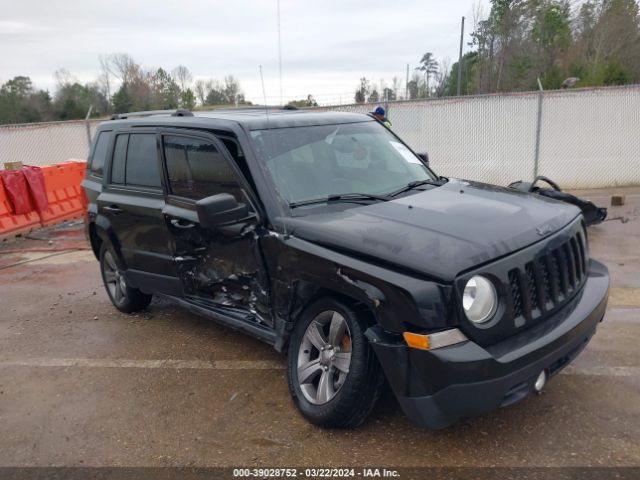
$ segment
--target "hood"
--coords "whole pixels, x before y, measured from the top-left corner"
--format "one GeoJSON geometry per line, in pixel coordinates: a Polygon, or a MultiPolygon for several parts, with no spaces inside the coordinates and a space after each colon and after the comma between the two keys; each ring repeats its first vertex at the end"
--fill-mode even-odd
{"type": "Polygon", "coordinates": [[[578,216],[580,211],[574,206],[536,195],[519,192],[511,189],[453,179],[444,185],[390,201],[352,208],[339,212],[312,214],[302,217],[290,217],[285,220],[288,232],[297,237],[332,248],[352,252],[447,281],[453,280],[459,273],[518,250],[538,241],[561,229],[578,216]]]}

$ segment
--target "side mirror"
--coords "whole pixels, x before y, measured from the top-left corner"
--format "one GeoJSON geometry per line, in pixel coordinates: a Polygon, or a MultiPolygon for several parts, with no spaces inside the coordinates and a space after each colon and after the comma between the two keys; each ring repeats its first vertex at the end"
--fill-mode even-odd
{"type": "Polygon", "coordinates": [[[226,193],[223,193],[207,197],[196,202],[196,210],[201,227],[206,228],[212,228],[218,225],[240,220],[248,216],[248,209],[246,204],[242,203],[238,203],[233,195],[226,193]]]}
{"type": "Polygon", "coordinates": [[[428,153],[424,152],[425,153],[417,153],[417,156],[421,158],[428,167],[429,165],[429,158],[428,153]]]}

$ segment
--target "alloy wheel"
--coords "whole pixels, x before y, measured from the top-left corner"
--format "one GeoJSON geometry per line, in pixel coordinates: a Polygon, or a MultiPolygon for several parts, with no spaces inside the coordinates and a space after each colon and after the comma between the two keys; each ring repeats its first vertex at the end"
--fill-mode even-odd
{"type": "Polygon", "coordinates": [[[118,267],[110,251],[106,251],[104,254],[104,276],[105,282],[111,296],[117,304],[121,303],[124,298],[126,298],[126,289],[127,287],[125,279],[122,273],[118,267]]]}
{"type": "Polygon", "coordinates": [[[310,323],[306,330],[299,348],[297,367],[297,380],[304,397],[311,403],[317,405],[325,404],[334,398],[346,381],[351,361],[352,342],[351,335],[348,325],[343,315],[335,311],[325,311],[316,316],[310,323]]]}

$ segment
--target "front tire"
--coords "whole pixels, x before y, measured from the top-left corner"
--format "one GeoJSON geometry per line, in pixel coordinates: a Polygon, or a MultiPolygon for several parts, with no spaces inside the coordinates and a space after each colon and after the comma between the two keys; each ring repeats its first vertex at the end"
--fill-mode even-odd
{"type": "Polygon", "coordinates": [[[118,260],[116,255],[112,249],[106,243],[102,245],[100,252],[100,267],[104,285],[108,295],[113,305],[119,310],[125,313],[130,313],[141,310],[147,307],[152,299],[152,295],[146,294],[135,288],[129,286],[123,274],[124,270],[118,260]]]}
{"type": "Polygon", "coordinates": [[[373,408],[383,389],[384,378],[377,359],[364,334],[367,327],[363,318],[344,303],[330,298],[324,298],[315,302],[305,310],[295,326],[291,336],[288,354],[288,380],[290,392],[296,405],[304,417],[314,424],[325,427],[351,428],[361,424],[373,408]]]}

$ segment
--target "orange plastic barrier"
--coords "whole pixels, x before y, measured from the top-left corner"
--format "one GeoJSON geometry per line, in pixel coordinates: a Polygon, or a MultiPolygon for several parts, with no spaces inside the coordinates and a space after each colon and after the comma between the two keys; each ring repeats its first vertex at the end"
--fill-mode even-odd
{"type": "Polygon", "coordinates": [[[13,208],[3,184],[0,181],[0,239],[28,232],[41,226],[48,226],[83,215],[86,207],[86,198],[85,193],[81,186],[81,182],[85,175],[86,162],[80,161],[71,161],[66,163],[43,167],[42,171],[48,203],[47,209],[39,213],[35,210],[28,213],[19,215],[15,214],[13,208]]]}
{"type": "Polygon", "coordinates": [[[44,226],[52,225],[69,219],[78,217],[83,215],[86,204],[85,194],[80,184],[85,175],[86,162],[69,162],[41,168],[44,176],[45,186],[48,199],[48,209],[40,214],[43,227],[44,226]]]}
{"type": "Polygon", "coordinates": [[[35,228],[40,227],[41,223],[40,215],[35,211],[24,214],[14,214],[12,206],[5,191],[3,183],[0,180],[0,239],[31,231],[35,228]]]}

